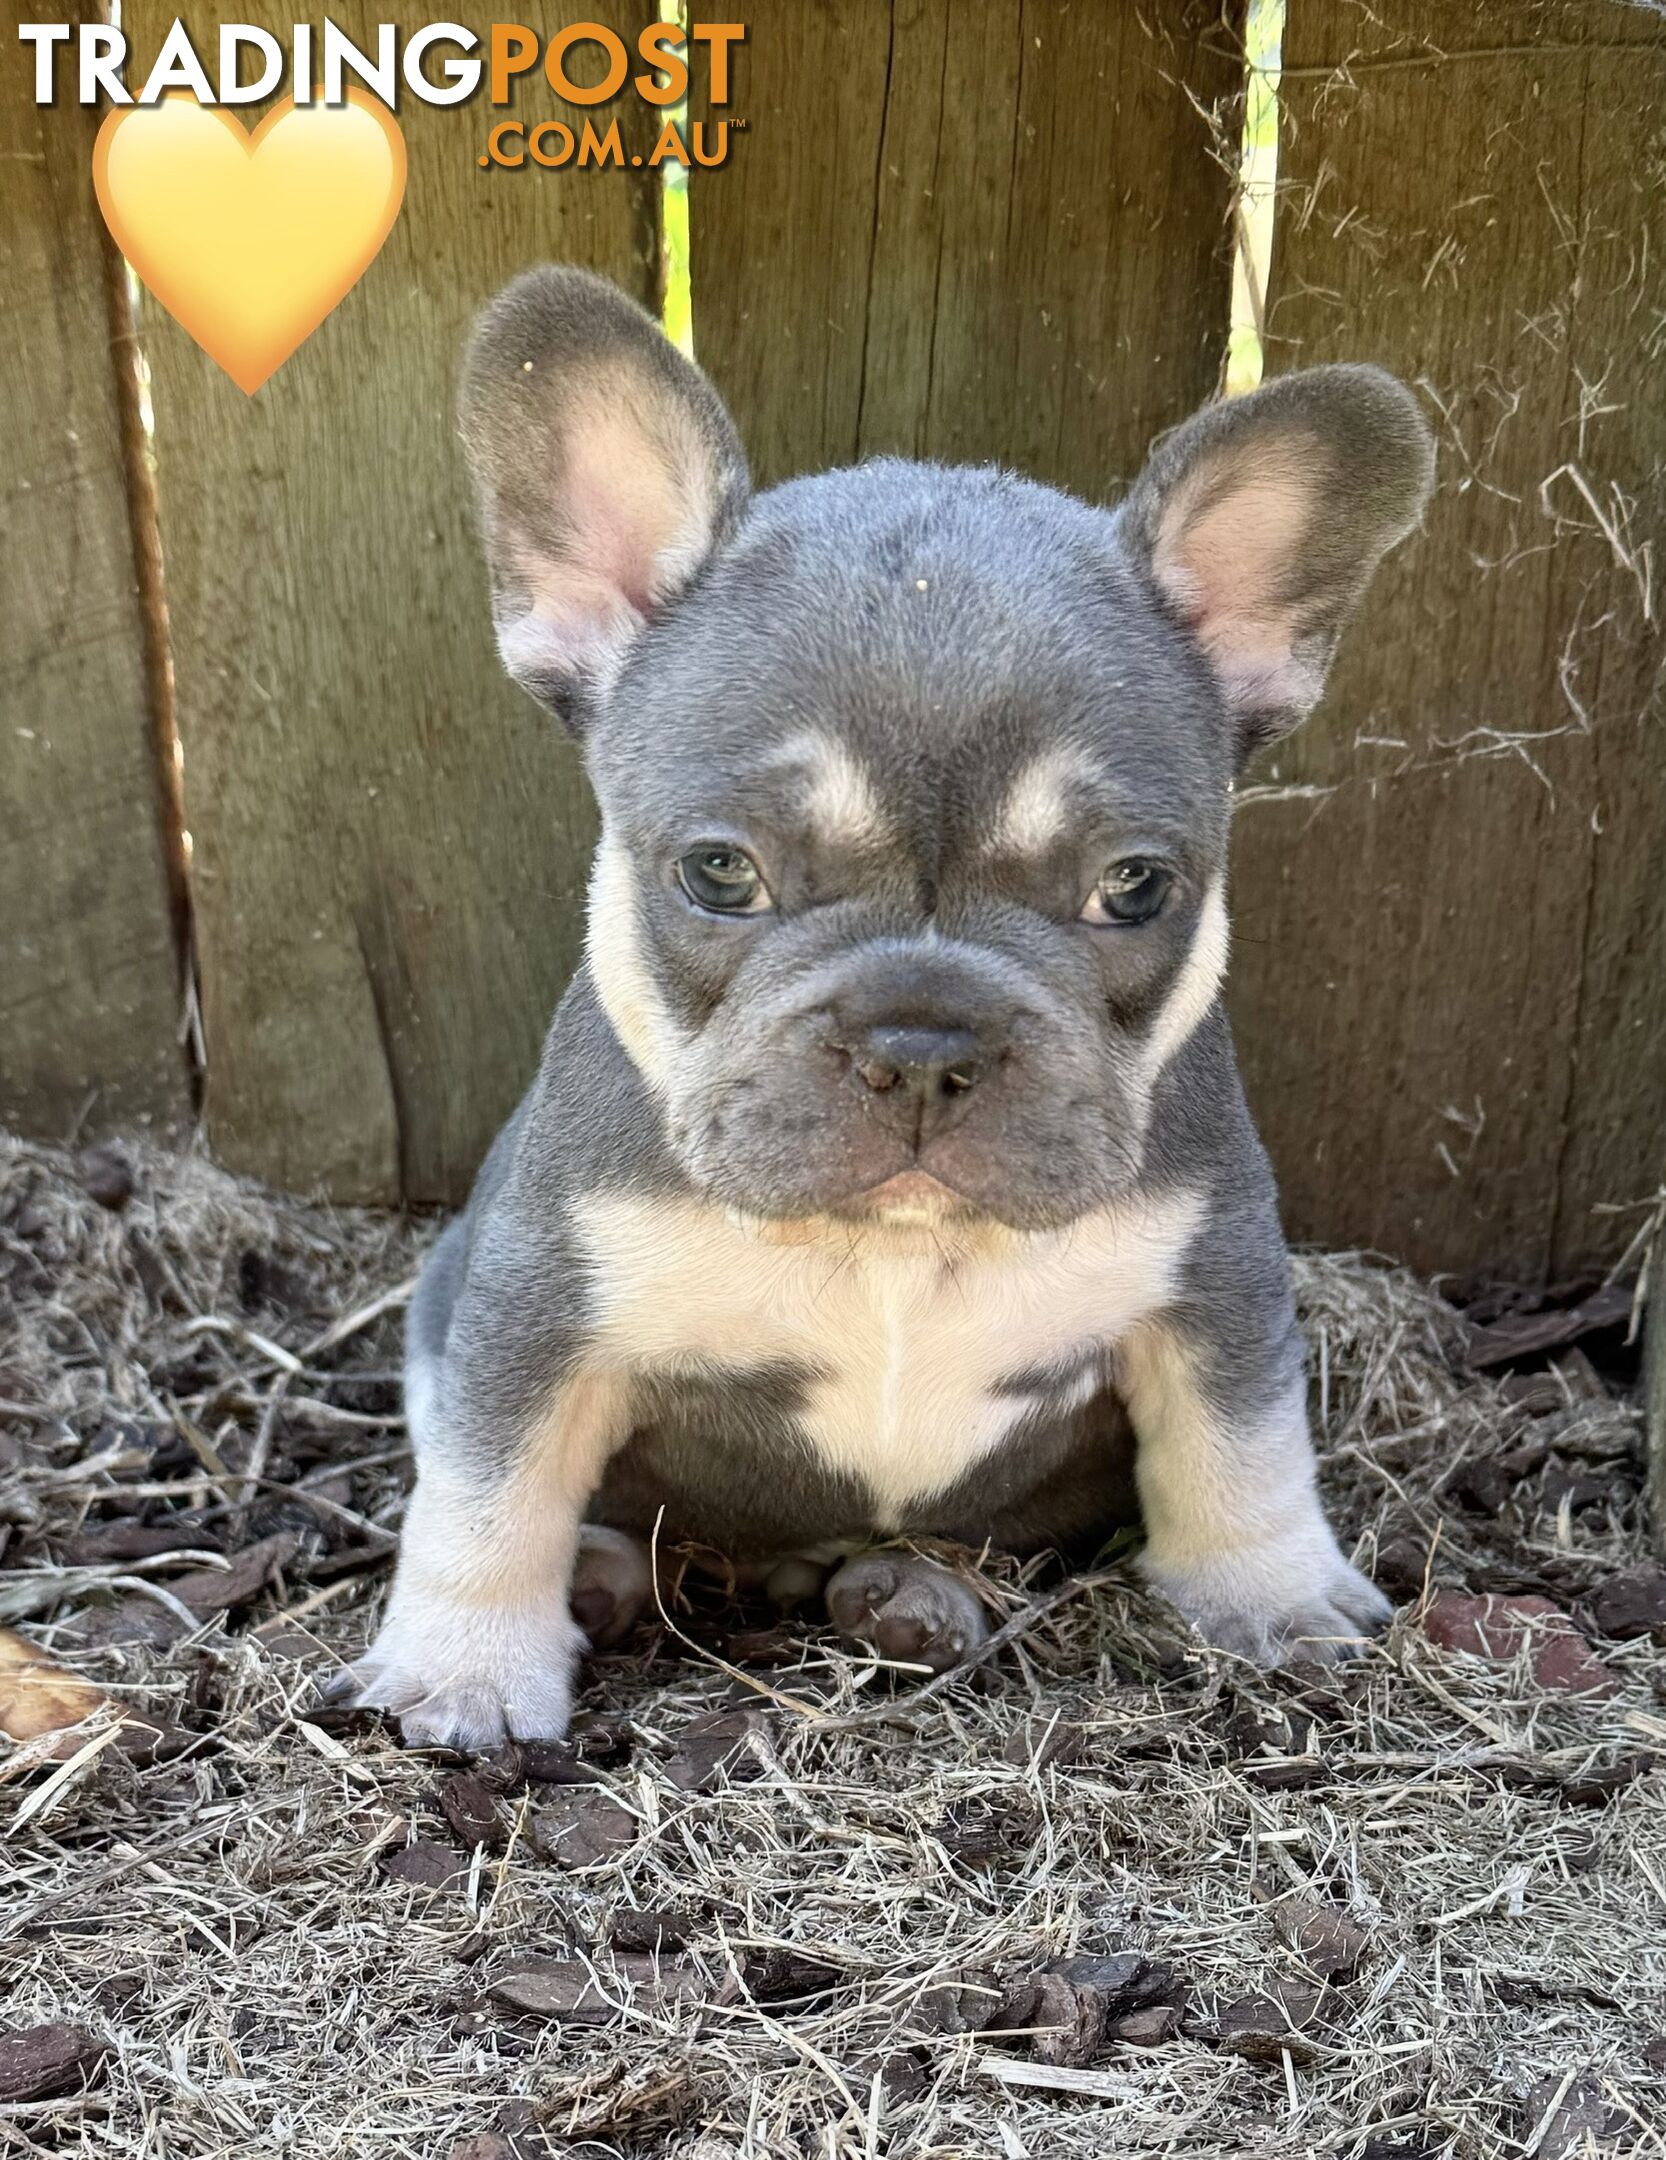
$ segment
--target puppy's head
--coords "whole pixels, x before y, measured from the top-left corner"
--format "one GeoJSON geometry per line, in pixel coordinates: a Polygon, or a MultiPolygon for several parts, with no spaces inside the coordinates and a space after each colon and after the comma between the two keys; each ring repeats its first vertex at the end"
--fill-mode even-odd
{"type": "Polygon", "coordinates": [[[661,1104],[671,1146],[698,1187],[765,1218],[965,1211],[1022,1229],[1058,1225],[1111,1199],[1138,1174],[1153,1087],[1216,998],[1227,948],[1224,884],[1230,781],[1249,749],[1296,725],[1316,700],[1338,633],[1382,554],[1414,523],[1431,483],[1431,440],[1409,393],[1373,368],[1318,368],[1204,411],[1164,440],[1121,510],[1107,513],[1004,473],[878,461],[750,495],[742,449],[715,391],[630,301],[584,272],[543,269],[511,285],[481,319],[466,363],[462,427],[480,498],[500,648],[508,671],[582,733],[605,824],[592,892],[589,963],[611,1022],[661,1104]]]}

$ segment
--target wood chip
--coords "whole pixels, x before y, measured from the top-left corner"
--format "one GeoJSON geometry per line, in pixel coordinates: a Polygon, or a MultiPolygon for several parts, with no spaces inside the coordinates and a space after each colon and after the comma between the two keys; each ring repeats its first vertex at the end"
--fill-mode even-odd
{"type": "Polygon", "coordinates": [[[1317,1985],[1294,1980],[1280,1980],[1266,1993],[1241,1997],[1227,2003],[1217,2015],[1217,2037],[1221,2049],[1253,2061],[1277,2064],[1286,2052],[1296,2061],[1311,2060],[1315,2052],[1303,2031],[1315,2021],[1323,1992],[1317,1985]]]}
{"type": "Polygon", "coordinates": [[[107,2045],[84,2028],[64,2022],[33,2027],[0,2030],[0,2105],[15,2105],[52,2099],[85,2090],[100,2074],[108,2052],[107,2045]]]}
{"type": "Polygon", "coordinates": [[[226,1569],[201,1569],[190,1572],[168,1585],[174,1596],[200,1618],[208,1618],[250,1603],[271,1581],[297,1550],[298,1538],[287,1532],[266,1537],[232,1556],[226,1569]]]}
{"type": "Polygon", "coordinates": [[[436,1892],[463,1892],[469,1875],[469,1862],[463,1853],[452,1847],[430,1840],[418,1840],[409,1845],[384,1855],[380,1863],[383,1874],[392,1881],[436,1892]]]}
{"type": "Polygon", "coordinates": [[[1307,1897],[1293,1896],[1280,1899],[1271,1912],[1278,1936],[1319,1980],[1336,1982],[1351,1978],[1370,1945],[1370,1937],[1338,1908],[1307,1897]]]}
{"type": "Polygon", "coordinates": [[[639,1820],[601,1788],[593,1785],[557,1789],[532,1817],[530,1838],[536,1852],[564,1869],[587,1868],[612,1859],[635,1843],[640,1829],[639,1820]]]}
{"type": "Polygon", "coordinates": [[[662,1768],[667,1781],[682,1792],[707,1793],[727,1782],[758,1777],[762,1766],[753,1742],[769,1732],[768,1720],[759,1711],[739,1710],[714,1714],[694,1721],[686,1728],[677,1748],[662,1768]]]}
{"type": "Polygon", "coordinates": [[[1160,2004],[1134,2011],[1107,2026],[1107,2038],[1128,2045],[1143,2047],[1153,2047],[1165,2044],[1178,2035],[1182,2021],[1182,2013],[1176,2005],[1160,2004]]]}
{"type": "Polygon", "coordinates": [[[645,1956],[624,1955],[615,1959],[615,1974],[598,1985],[588,1966],[576,1960],[547,1957],[521,1957],[502,1971],[485,1987],[485,1999],[500,2008],[557,2022],[594,2026],[607,2024],[619,2016],[618,1999],[630,1994],[658,1998],[698,1992],[699,1976],[679,1966],[645,1956]]]}
{"type": "Polygon", "coordinates": [[[496,1851],[504,1843],[506,1834],[502,1813],[493,1792],[479,1775],[459,1770],[446,1777],[437,1789],[436,1800],[454,1835],[466,1850],[481,1846],[496,1851]]]}

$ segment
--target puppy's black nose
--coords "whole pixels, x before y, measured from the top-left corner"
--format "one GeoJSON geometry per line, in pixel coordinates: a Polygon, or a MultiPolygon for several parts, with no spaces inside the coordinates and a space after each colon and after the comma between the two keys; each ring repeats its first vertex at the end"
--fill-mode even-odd
{"type": "Polygon", "coordinates": [[[941,1121],[943,1111],[978,1084],[988,1062],[978,1037],[966,1029],[907,1025],[879,1025],[868,1030],[850,1051],[854,1071],[868,1088],[879,1095],[895,1092],[912,1099],[924,1114],[925,1125],[941,1121]]]}

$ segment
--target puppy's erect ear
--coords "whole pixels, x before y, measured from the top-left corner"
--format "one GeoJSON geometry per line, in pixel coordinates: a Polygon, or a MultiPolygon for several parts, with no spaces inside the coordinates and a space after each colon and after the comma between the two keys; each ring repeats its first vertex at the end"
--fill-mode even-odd
{"type": "Polygon", "coordinates": [[[1416,523],[1433,483],[1433,440],[1415,400],[1395,378],[1372,366],[1336,365],[1291,373],[1250,394],[1203,409],[1160,443],[1119,514],[1120,535],[1174,612],[1189,626],[1209,660],[1239,727],[1243,755],[1298,725],[1318,698],[1340,632],[1384,553],[1416,523]]]}
{"type": "Polygon", "coordinates": [[[466,356],[460,400],[461,429],[480,507],[500,653],[510,675],[575,728],[593,701],[609,689],[632,643],[655,614],[683,588],[735,523],[749,488],[745,461],[731,421],[707,378],[668,342],[650,316],[607,282],[582,270],[553,267],[528,272],[509,285],[478,318],[466,356]]]}

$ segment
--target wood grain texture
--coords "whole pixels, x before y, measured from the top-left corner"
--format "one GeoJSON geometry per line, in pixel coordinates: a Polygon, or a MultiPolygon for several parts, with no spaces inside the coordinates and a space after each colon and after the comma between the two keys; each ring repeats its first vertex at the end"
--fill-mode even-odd
{"type": "MultiPolygon", "coordinates": [[[[1220,6],[1089,7],[1056,0],[762,0],[748,11],[729,112],[748,123],[724,167],[693,173],[689,200],[696,353],[731,403],[761,482],[883,451],[961,461],[997,460],[1097,498],[1121,492],[1152,438],[1215,390],[1225,350],[1229,281],[1225,244],[1229,189],[1204,111],[1236,130],[1242,63],[1220,6]]],[[[694,19],[725,19],[717,0],[694,0],[694,19]]]]}
{"type": "Polygon", "coordinates": [[[187,1066],[178,1038],[182,975],[172,922],[112,343],[109,256],[89,177],[96,114],[34,106],[31,68],[15,34],[32,10],[10,3],[0,21],[0,171],[0,403],[8,445],[0,485],[0,1103],[0,1123],[49,1139],[140,1124],[164,1135],[190,1117],[187,1066]]]}
{"type": "MultiPolygon", "coordinates": [[[[455,1202],[532,1071],[545,1025],[577,953],[593,821],[578,758],[546,717],[500,675],[452,408],[461,342],[473,313],[516,271],[552,258],[598,267],[646,300],[656,288],[656,243],[648,176],[622,171],[480,170],[491,113],[483,101],[445,110],[400,97],[410,176],[400,221],[360,285],[253,399],[245,398],[157,307],[143,317],[154,372],[162,536],[170,605],[207,1051],[205,1106],[210,1144],[231,1167],[345,1200],[455,1202]]],[[[653,9],[584,3],[545,10],[545,33],[572,19],[636,25],[653,9]]],[[[368,49],[375,21],[430,19],[356,4],[331,16],[368,49]]],[[[138,53],[154,53],[173,6],[132,8],[138,53]]],[[[516,102],[524,120],[563,115],[539,77],[516,102]]],[[[238,17],[286,32],[293,14],[268,5],[238,17]]],[[[201,43],[217,19],[198,7],[186,13],[201,43]]],[[[632,127],[645,123],[633,100],[616,109],[632,127]]]]}
{"type": "Polygon", "coordinates": [[[1666,1253],[1661,1244],[1666,1232],[1658,1232],[1651,1268],[1651,1285],[1644,1326],[1645,1485],[1651,1528],[1656,1550],[1666,1558],[1666,1296],[1661,1289],[1662,1273],[1666,1268],[1666,1253]]]}
{"type": "Polygon", "coordinates": [[[1280,200],[1270,298],[1271,366],[1375,358],[1417,384],[1440,437],[1440,484],[1425,530],[1393,558],[1349,635],[1329,693],[1311,726],[1258,771],[1238,821],[1233,1009],[1252,1103],[1279,1168],[1290,1229],[1304,1239],[1377,1246],[1426,1268],[1538,1278],[1571,1274],[1616,1255],[1639,1221],[1621,1209],[1653,1193],[1666,1145],[1666,736],[1659,627],[1666,513],[1666,281],[1666,21],[1608,0],[1427,0],[1374,11],[1340,0],[1297,0],[1286,33],[1280,200]]]}

